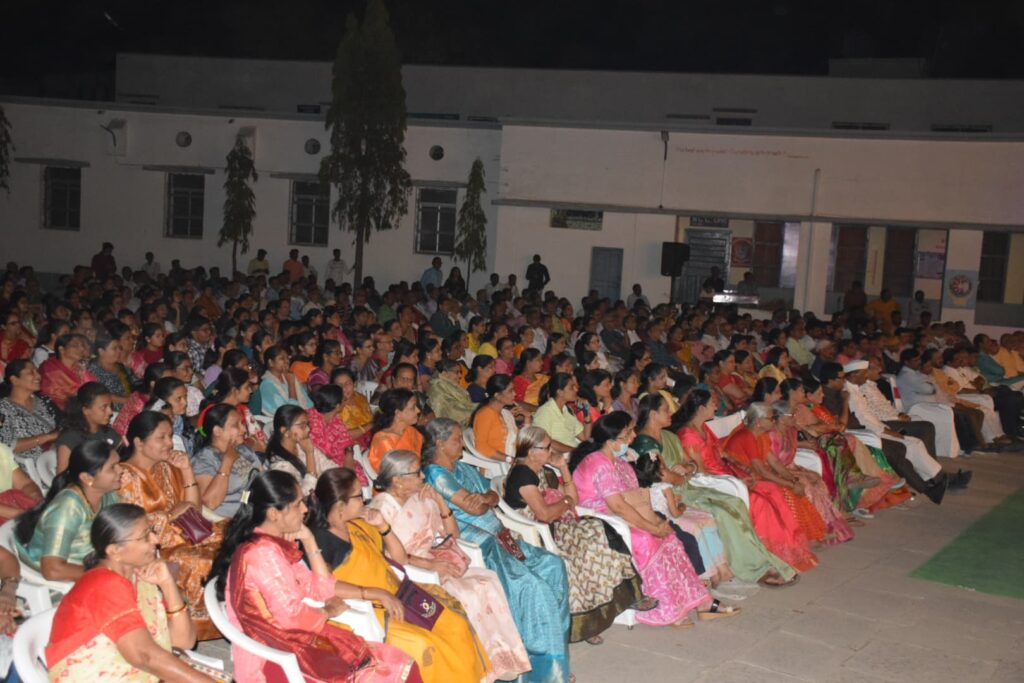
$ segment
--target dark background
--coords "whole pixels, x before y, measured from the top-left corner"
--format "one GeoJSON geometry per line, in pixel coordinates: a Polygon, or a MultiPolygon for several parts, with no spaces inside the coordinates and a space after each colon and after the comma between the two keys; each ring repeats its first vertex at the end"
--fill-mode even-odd
{"type": "MultiPolygon", "coordinates": [[[[1024,78],[1024,0],[987,2],[952,0],[869,0],[840,2],[783,0],[707,0],[583,2],[564,0],[385,0],[405,63],[616,70],[825,75],[830,58],[916,57],[926,59],[930,78],[1024,78]]],[[[0,92],[23,95],[91,98],[112,96],[114,59],[118,51],[172,54],[331,61],[350,11],[362,11],[364,2],[348,0],[137,0],[81,1],[24,0],[8,2],[0,15],[0,92]]]]}

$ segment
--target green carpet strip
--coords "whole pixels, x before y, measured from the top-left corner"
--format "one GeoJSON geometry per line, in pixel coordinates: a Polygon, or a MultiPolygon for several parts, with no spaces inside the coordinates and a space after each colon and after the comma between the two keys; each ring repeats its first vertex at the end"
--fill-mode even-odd
{"type": "Polygon", "coordinates": [[[911,572],[909,576],[991,594],[1024,599],[1024,538],[1021,533],[1024,528],[1024,489],[1020,489],[1002,501],[923,564],[911,572]]]}

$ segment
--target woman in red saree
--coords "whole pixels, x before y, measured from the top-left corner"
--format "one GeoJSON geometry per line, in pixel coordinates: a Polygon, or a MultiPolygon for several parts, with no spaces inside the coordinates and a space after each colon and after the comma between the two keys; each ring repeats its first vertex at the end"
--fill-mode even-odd
{"type": "MultiPolygon", "coordinates": [[[[307,510],[297,481],[287,472],[272,470],[259,474],[250,484],[210,575],[216,582],[218,598],[226,599],[228,618],[249,637],[276,649],[293,652],[307,680],[344,683],[423,683],[415,660],[387,644],[370,643],[330,621],[346,609],[345,599],[365,597],[381,601],[393,618],[402,619],[402,604],[391,595],[335,580],[321,555],[313,535],[303,522],[307,510]],[[323,604],[322,608],[309,605],[306,599],[323,604]],[[304,553],[312,569],[302,563],[304,553]]],[[[257,683],[284,680],[281,667],[233,645],[232,650],[235,680],[257,683]]]]}
{"type": "Polygon", "coordinates": [[[706,391],[694,388],[685,404],[691,410],[679,411],[689,418],[677,433],[683,447],[691,459],[702,464],[705,473],[738,477],[747,485],[749,496],[749,512],[758,536],[770,551],[799,571],[807,571],[817,565],[817,559],[809,547],[808,539],[778,486],[756,479],[748,466],[739,459],[723,452],[722,444],[705,423],[713,417],[717,409],[716,400],[706,391]]]}
{"type": "Polygon", "coordinates": [[[781,474],[787,473],[799,480],[807,496],[828,527],[827,543],[840,543],[852,540],[854,534],[843,513],[838,510],[821,475],[800,466],[795,462],[797,448],[806,448],[815,452],[821,458],[815,442],[802,442],[793,417],[791,405],[786,401],[780,401],[772,406],[775,420],[775,428],[759,436],[762,448],[768,448],[781,468],[776,470],[781,474]]]}
{"type": "Polygon", "coordinates": [[[55,354],[40,366],[41,382],[41,393],[47,396],[62,410],[70,397],[74,395],[84,383],[98,381],[94,374],[86,369],[84,363],[90,354],[91,346],[85,335],[71,333],[58,338],[55,343],[55,354]]]}

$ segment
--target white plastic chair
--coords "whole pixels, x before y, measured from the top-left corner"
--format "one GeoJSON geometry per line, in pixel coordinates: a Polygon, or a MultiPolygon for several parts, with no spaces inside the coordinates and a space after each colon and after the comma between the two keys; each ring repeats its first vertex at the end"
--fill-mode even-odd
{"type": "Polygon", "coordinates": [[[228,641],[244,650],[261,658],[274,663],[281,667],[289,683],[305,683],[305,678],[300,670],[296,656],[292,653],[281,651],[259,643],[245,634],[229,620],[223,602],[217,599],[215,585],[215,581],[211,580],[205,587],[204,594],[206,609],[215,626],[228,641]]]}
{"type": "Polygon", "coordinates": [[[35,458],[26,462],[23,469],[25,473],[41,490],[45,496],[48,492],[53,480],[57,473],[57,453],[55,449],[45,451],[35,458]]]}
{"type": "Polygon", "coordinates": [[[40,614],[52,608],[51,591],[64,595],[72,588],[74,582],[52,581],[45,578],[36,570],[22,561],[18,555],[16,546],[14,542],[14,528],[15,520],[11,520],[0,526],[0,546],[7,550],[17,557],[19,561],[21,577],[16,594],[24,599],[31,615],[40,614]]]}
{"type": "Polygon", "coordinates": [[[368,402],[372,402],[373,397],[380,385],[376,382],[370,381],[359,381],[356,385],[356,391],[364,396],[368,402]]]}
{"type": "Polygon", "coordinates": [[[45,648],[48,642],[55,612],[55,608],[51,608],[34,615],[23,623],[16,631],[13,641],[13,663],[19,677],[25,683],[48,683],[49,679],[47,667],[45,660],[45,648]]]}
{"type": "Polygon", "coordinates": [[[735,477],[727,475],[713,475],[702,473],[698,473],[691,476],[689,483],[693,486],[712,489],[741,499],[749,509],[749,492],[743,481],[735,477]]]}
{"type": "Polygon", "coordinates": [[[368,451],[364,451],[358,443],[353,446],[353,457],[363,468],[365,473],[372,483],[377,477],[377,473],[370,463],[368,457],[368,451]]]}
{"type": "Polygon", "coordinates": [[[469,567],[482,568],[486,568],[483,554],[479,545],[473,542],[461,539],[457,539],[457,544],[470,559],[469,567]]]}
{"type": "MultiPolygon", "coordinates": [[[[631,535],[629,525],[621,518],[614,515],[599,512],[577,505],[576,510],[577,514],[582,517],[587,516],[598,518],[610,525],[622,538],[627,547],[632,550],[631,535]]],[[[626,626],[628,629],[632,629],[637,622],[635,610],[630,609],[625,611],[616,617],[613,623],[626,626]]]]}
{"type": "Polygon", "coordinates": [[[485,476],[492,478],[502,475],[506,475],[509,471],[510,467],[508,463],[492,459],[481,454],[475,447],[475,437],[471,428],[467,428],[463,430],[463,439],[465,447],[463,454],[462,460],[467,463],[484,471],[485,476]]]}
{"type": "Polygon", "coordinates": [[[823,471],[823,466],[820,458],[815,452],[809,449],[798,448],[795,455],[794,464],[806,469],[822,475],[823,471]]]}
{"type": "Polygon", "coordinates": [[[710,420],[706,423],[708,428],[719,438],[725,438],[740,424],[745,416],[745,410],[739,410],[737,412],[721,417],[710,420]]]}
{"type": "Polygon", "coordinates": [[[501,475],[491,480],[491,487],[499,496],[499,506],[496,514],[503,525],[519,534],[527,543],[546,550],[556,555],[561,554],[554,540],[549,526],[530,519],[507,504],[503,497],[503,491],[506,475],[501,475]]]}
{"type": "Polygon", "coordinates": [[[847,429],[846,433],[854,436],[867,446],[878,449],[882,449],[882,442],[879,436],[867,430],[857,429],[847,429]]]}

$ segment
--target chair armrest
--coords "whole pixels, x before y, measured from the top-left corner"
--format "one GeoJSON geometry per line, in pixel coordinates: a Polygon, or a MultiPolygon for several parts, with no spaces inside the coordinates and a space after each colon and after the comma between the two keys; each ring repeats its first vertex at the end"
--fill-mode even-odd
{"type": "Polygon", "coordinates": [[[405,571],[408,578],[413,582],[425,584],[440,585],[440,579],[438,573],[432,570],[429,570],[414,566],[410,564],[405,564],[405,571]]]}
{"type": "Polygon", "coordinates": [[[581,506],[577,506],[576,511],[579,516],[588,516],[600,519],[610,525],[623,539],[627,546],[631,548],[631,533],[630,528],[627,522],[618,516],[601,513],[581,506]]]}
{"type": "Polygon", "coordinates": [[[470,567],[486,568],[486,566],[481,548],[478,544],[462,539],[457,539],[457,544],[470,559],[470,567]]]}

